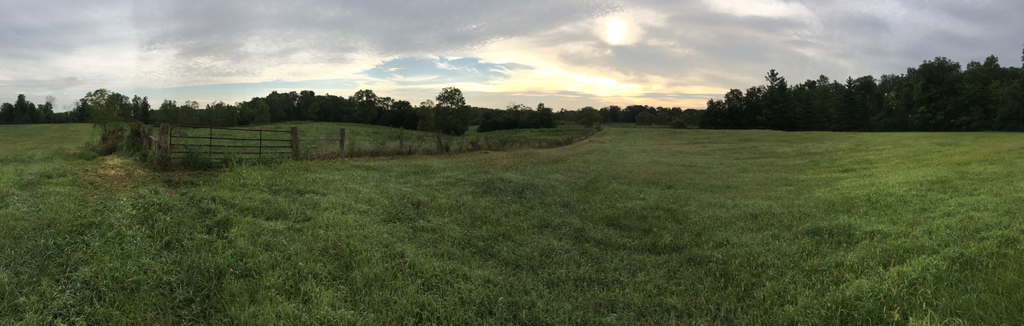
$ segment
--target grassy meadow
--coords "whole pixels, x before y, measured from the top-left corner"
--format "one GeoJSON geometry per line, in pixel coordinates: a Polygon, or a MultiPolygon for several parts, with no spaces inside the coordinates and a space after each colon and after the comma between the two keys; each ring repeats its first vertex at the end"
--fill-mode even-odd
{"type": "Polygon", "coordinates": [[[562,148],[286,162],[202,172],[156,171],[119,155],[83,160],[69,152],[97,134],[86,125],[0,127],[0,324],[262,324],[469,325],[548,324],[558,325],[823,324],[971,325],[1024,324],[1024,135],[1013,133],[852,133],[745,131],[609,127],[585,141],[562,148]]]}

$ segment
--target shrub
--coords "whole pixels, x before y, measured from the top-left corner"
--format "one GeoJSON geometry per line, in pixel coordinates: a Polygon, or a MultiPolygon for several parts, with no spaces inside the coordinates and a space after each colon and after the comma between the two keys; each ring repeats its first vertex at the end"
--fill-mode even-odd
{"type": "Polygon", "coordinates": [[[686,123],[683,118],[679,117],[672,119],[671,124],[670,122],[670,127],[674,129],[685,129],[688,127],[686,123]]]}
{"type": "Polygon", "coordinates": [[[636,125],[651,125],[652,123],[653,118],[651,114],[645,111],[646,112],[640,112],[640,113],[636,115],[635,122],[636,120],[636,125]]]}
{"type": "Polygon", "coordinates": [[[597,110],[593,108],[588,106],[580,110],[580,117],[578,121],[578,124],[591,128],[595,123],[599,123],[604,119],[597,110]]]}
{"type": "Polygon", "coordinates": [[[106,132],[101,135],[99,146],[99,155],[109,155],[113,154],[124,139],[126,135],[126,131],[123,125],[119,124],[111,124],[108,128],[106,132]]]}
{"type": "Polygon", "coordinates": [[[71,154],[80,159],[85,160],[91,160],[96,158],[100,156],[100,149],[98,144],[90,141],[77,148],[73,151],[71,151],[71,154]]]}

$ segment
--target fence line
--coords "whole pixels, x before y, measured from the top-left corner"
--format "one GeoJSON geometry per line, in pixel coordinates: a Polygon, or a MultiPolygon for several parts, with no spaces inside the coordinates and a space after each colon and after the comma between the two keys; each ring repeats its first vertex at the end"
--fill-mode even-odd
{"type": "Polygon", "coordinates": [[[293,127],[288,131],[263,129],[254,129],[185,125],[170,125],[165,123],[160,126],[160,138],[147,137],[157,142],[157,157],[180,160],[182,157],[173,154],[205,154],[211,159],[224,159],[212,157],[216,155],[255,155],[261,159],[263,154],[273,155],[290,154],[297,157],[300,153],[299,141],[339,141],[339,152],[345,152],[345,130],[341,129],[340,138],[298,139],[298,127],[293,127]],[[182,133],[177,135],[173,132],[176,128],[187,129],[205,129],[209,132],[204,136],[191,135],[182,133]],[[225,130],[231,132],[247,133],[253,136],[214,137],[213,130],[225,130]],[[214,144],[214,140],[227,141],[256,142],[254,144],[243,145],[237,144],[214,144]],[[267,137],[263,133],[289,133],[290,139],[267,137]],[[188,142],[189,139],[198,140],[207,140],[207,143],[188,142]],[[249,151],[226,151],[232,148],[249,149],[249,151]],[[279,144],[283,142],[290,143],[287,145],[270,145],[275,143],[279,144]],[[281,151],[282,148],[289,148],[289,151],[281,151]],[[184,140],[176,143],[175,138],[184,140]],[[273,149],[267,152],[263,149],[273,149]],[[201,148],[201,152],[194,149],[201,148]]]}
{"type": "Polygon", "coordinates": [[[409,155],[452,153],[462,153],[482,150],[503,151],[531,148],[552,148],[565,146],[577,143],[587,139],[604,128],[599,125],[578,136],[555,139],[533,139],[509,140],[496,137],[490,139],[485,135],[478,134],[475,140],[458,139],[435,132],[437,146],[435,150],[423,147],[425,135],[415,136],[419,143],[407,145],[403,131],[398,131],[398,148],[389,147],[382,142],[380,146],[367,149],[355,144],[346,148],[346,129],[340,128],[339,138],[298,139],[298,127],[293,126],[288,130],[250,129],[184,125],[171,125],[164,123],[160,125],[159,138],[151,136],[151,126],[147,126],[147,139],[156,144],[157,158],[182,159],[181,155],[173,154],[204,154],[211,159],[224,159],[223,155],[254,155],[260,158],[265,154],[270,155],[290,154],[296,158],[304,156],[326,158],[409,155]],[[314,153],[303,153],[298,143],[310,141],[338,141],[338,150],[314,153]],[[248,138],[243,136],[221,137],[214,137],[213,130],[225,130],[231,132],[258,133],[248,138]],[[208,130],[205,136],[186,134],[173,135],[174,128],[208,130]],[[222,144],[214,144],[214,140],[225,141],[256,142],[256,145],[222,144]],[[289,139],[265,137],[264,132],[289,134],[289,139]],[[247,149],[259,149],[255,151],[227,151],[232,148],[247,149]],[[187,140],[206,140],[205,144],[192,142],[187,140]],[[279,151],[283,148],[290,148],[290,151],[279,151]],[[184,141],[174,142],[175,137],[184,141]],[[277,145],[286,141],[288,145],[277,145]],[[264,151],[265,148],[277,151],[264,151]],[[222,157],[214,158],[214,154],[222,157]]]}

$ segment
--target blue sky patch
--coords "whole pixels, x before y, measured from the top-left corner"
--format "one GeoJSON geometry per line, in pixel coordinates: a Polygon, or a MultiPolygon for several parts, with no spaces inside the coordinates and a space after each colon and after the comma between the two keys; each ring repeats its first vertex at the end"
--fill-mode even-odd
{"type": "Polygon", "coordinates": [[[467,82],[483,84],[508,78],[511,71],[533,69],[529,66],[513,63],[493,63],[483,62],[478,58],[463,58],[453,59],[443,58],[403,57],[384,62],[359,74],[374,78],[388,80],[402,86],[428,85],[446,83],[463,83],[467,82]]]}

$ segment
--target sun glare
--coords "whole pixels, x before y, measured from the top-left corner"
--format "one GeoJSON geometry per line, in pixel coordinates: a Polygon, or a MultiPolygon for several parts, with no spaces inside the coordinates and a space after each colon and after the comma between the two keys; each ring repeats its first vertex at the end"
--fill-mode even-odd
{"type": "Polygon", "coordinates": [[[607,28],[606,32],[607,40],[610,44],[618,44],[624,40],[626,33],[627,28],[626,24],[622,21],[616,18],[612,18],[607,21],[607,28]]]}

